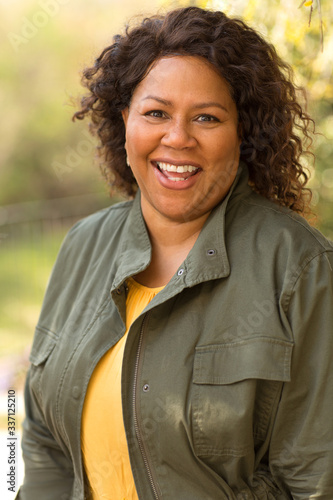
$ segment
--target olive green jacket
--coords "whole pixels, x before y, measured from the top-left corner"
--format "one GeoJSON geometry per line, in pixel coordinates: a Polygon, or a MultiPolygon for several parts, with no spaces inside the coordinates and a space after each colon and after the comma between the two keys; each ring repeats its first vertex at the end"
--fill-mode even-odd
{"type": "MultiPolygon", "coordinates": [[[[300,217],[254,193],[247,183],[247,169],[243,167],[226,199],[212,212],[188,256],[168,284],[151,302],[130,327],[124,354],[122,381],[123,414],[133,474],[140,500],[295,499],[333,500],[333,245],[300,217]]],[[[26,414],[23,437],[23,450],[26,467],[25,481],[18,494],[18,500],[60,500],[89,498],[80,449],[81,413],[88,383],[97,362],[125,333],[126,279],[146,268],[150,262],[151,246],[140,208],[140,195],[135,200],[110,207],[77,223],[66,237],[52,274],[36,331],[30,357],[31,363],[26,386],[26,414]]],[[[104,408],[96,406],[96,440],[102,440],[104,432],[98,422],[104,408]]],[[[100,475],[110,474],[110,464],[101,458],[100,475]]]]}

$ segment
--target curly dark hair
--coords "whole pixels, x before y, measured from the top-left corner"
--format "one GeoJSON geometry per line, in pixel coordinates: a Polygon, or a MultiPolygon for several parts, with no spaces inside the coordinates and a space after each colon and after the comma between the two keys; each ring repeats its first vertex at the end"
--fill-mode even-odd
{"type": "Polygon", "coordinates": [[[298,95],[300,90],[293,82],[293,73],[291,67],[279,57],[274,47],[263,39],[259,34],[240,19],[227,17],[223,12],[206,10],[196,7],[174,9],[165,15],[158,15],[146,18],[137,26],[127,28],[123,35],[114,36],[112,45],[104,49],[92,67],[85,69],[81,83],[90,91],[81,99],[81,109],[74,114],[73,119],[82,119],[89,114],[91,118],[90,130],[100,139],[99,153],[102,160],[101,168],[110,186],[120,188],[132,197],[137,189],[137,183],[130,169],[126,167],[125,132],[121,111],[129,106],[134,90],[146,75],[155,60],[164,56],[189,55],[204,58],[214,66],[228,83],[233,98],[237,107],[242,133],[241,158],[248,166],[251,186],[256,191],[267,198],[300,213],[305,213],[310,203],[311,193],[305,186],[308,180],[307,171],[300,162],[301,154],[308,153],[312,142],[311,134],[315,131],[313,121],[301,106],[298,95]]]}

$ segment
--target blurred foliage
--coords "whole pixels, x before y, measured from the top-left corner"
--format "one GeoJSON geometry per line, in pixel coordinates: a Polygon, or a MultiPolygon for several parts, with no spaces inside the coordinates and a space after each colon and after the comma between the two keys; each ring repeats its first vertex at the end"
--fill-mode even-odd
{"type": "Polygon", "coordinates": [[[5,356],[17,352],[24,351],[25,347],[31,342],[48,278],[63,238],[68,229],[67,225],[58,224],[52,228],[49,224],[47,231],[43,231],[41,225],[28,223],[19,227],[20,235],[11,233],[11,237],[2,242],[0,250],[0,315],[1,319],[0,332],[0,355],[5,356]]]}

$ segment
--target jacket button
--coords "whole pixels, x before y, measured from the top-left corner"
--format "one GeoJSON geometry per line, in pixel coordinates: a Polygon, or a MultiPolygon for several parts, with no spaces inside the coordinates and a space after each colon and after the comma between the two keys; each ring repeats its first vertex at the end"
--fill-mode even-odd
{"type": "Polygon", "coordinates": [[[146,384],[143,386],[143,390],[144,392],[148,392],[150,388],[149,385],[150,384],[146,384]]]}
{"type": "Polygon", "coordinates": [[[177,275],[178,273],[178,277],[179,276],[183,275],[184,271],[184,270],[182,267],[180,270],[179,268],[177,275]]]}
{"type": "Polygon", "coordinates": [[[207,250],[207,254],[208,256],[212,256],[216,254],[216,250],[212,249],[208,249],[210,250],[207,250]]]}
{"type": "Polygon", "coordinates": [[[72,394],[73,398],[78,399],[80,396],[81,392],[79,387],[78,386],[74,386],[72,390],[72,394]]]}

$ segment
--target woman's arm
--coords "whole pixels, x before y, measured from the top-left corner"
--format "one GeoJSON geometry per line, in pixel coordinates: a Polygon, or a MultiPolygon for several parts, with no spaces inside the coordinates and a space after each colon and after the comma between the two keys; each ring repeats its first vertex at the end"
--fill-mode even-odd
{"type": "Polygon", "coordinates": [[[294,500],[302,500],[312,498],[327,500],[333,499],[333,252],[324,252],[310,261],[296,278],[287,305],[289,323],[294,333],[295,343],[292,360],[291,381],[284,385],[278,412],[273,431],[270,450],[270,466],[275,480],[283,490],[289,493],[294,500]]]}
{"type": "Polygon", "coordinates": [[[26,379],[25,398],[26,415],[23,427],[23,431],[22,446],[25,465],[25,475],[24,482],[19,491],[16,500],[70,500],[74,478],[72,463],[64,453],[47,428],[43,420],[43,416],[36,397],[30,387],[30,371],[26,379]]]}

